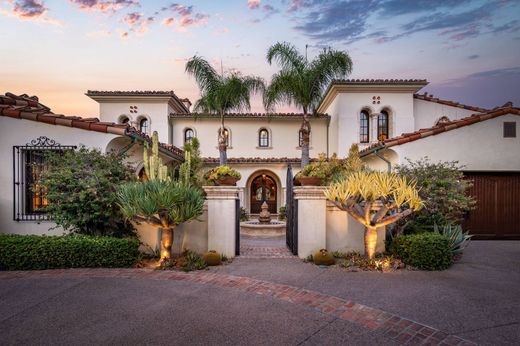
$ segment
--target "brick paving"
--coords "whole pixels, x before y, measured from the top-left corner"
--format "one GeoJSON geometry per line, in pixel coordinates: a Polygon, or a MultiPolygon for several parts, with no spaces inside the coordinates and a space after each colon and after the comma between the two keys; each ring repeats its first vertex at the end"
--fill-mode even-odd
{"type": "Polygon", "coordinates": [[[476,344],[459,337],[379,309],[373,308],[347,300],[310,290],[246,277],[212,273],[208,271],[202,271],[186,273],[175,271],[157,271],[149,269],[64,269],[60,270],[0,272],[0,280],[27,278],[112,277],[135,279],[183,281],[234,289],[272,298],[316,310],[324,314],[330,315],[380,333],[389,338],[399,343],[409,345],[455,345],[462,346],[476,344]]]}
{"type": "Polygon", "coordinates": [[[262,238],[253,236],[241,235],[240,244],[240,258],[294,258],[293,254],[290,252],[285,243],[285,236],[279,237],[262,238]]]}

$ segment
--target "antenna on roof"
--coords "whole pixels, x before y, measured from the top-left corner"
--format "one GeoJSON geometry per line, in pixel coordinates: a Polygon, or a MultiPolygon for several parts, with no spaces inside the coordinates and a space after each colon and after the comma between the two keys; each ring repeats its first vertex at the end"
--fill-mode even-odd
{"type": "Polygon", "coordinates": [[[221,60],[221,76],[223,76],[223,68],[222,57],[221,60]]]}
{"type": "Polygon", "coordinates": [[[305,59],[307,62],[307,51],[309,46],[307,43],[305,46],[305,59]]]}

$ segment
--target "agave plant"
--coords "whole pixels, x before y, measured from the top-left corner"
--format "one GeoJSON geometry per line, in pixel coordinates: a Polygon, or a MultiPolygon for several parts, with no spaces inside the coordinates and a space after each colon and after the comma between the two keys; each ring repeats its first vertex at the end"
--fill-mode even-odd
{"type": "Polygon", "coordinates": [[[149,180],[145,182],[137,182],[125,184],[120,187],[118,193],[119,204],[123,214],[128,218],[140,222],[145,222],[157,226],[162,230],[161,243],[161,265],[165,265],[171,260],[171,252],[173,241],[173,231],[181,223],[195,219],[202,214],[204,200],[201,191],[197,188],[179,181],[163,180],[149,180]]]}
{"type": "Polygon", "coordinates": [[[438,233],[444,236],[449,239],[453,255],[458,255],[462,254],[464,250],[468,245],[472,237],[468,232],[464,232],[461,226],[459,225],[445,224],[441,229],[436,225],[434,225],[434,232],[438,233]]]}
{"type": "Polygon", "coordinates": [[[326,197],[330,200],[339,208],[346,211],[356,220],[365,226],[364,242],[365,246],[365,252],[372,261],[374,259],[377,240],[377,228],[391,224],[419,209],[423,206],[414,182],[409,182],[403,177],[396,174],[384,172],[369,172],[362,171],[353,173],[343,180],[330,186],[326,192],[326,197]]]}

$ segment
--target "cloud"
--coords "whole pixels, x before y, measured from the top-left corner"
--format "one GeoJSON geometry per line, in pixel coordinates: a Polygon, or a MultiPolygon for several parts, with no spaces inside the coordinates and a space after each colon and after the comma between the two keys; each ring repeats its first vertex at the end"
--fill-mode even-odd
{"type": "Polygon", "coordinates": [[[260,7],[261,1],[262,0],[248,0],[247,3],[248,8],[251,9],[258,9],[260,7]]]}
{"type": "Polygon", "coordinates": [[[518,3],[514,3],[500,0],[481,3],[475,0],[414,0],[413,5],[407,0],[388,0],[384,1],[368,0],[363,1],[347,0],[330,1],[322,0],[286,0],[292,20],[296,22],[295,29],[311,39],[324,42],[339,41],[347,44],[364,39],[373,39],[377,43],[389,42],[423,32],[433,32],[444,38],[449,42],[466,41],[484,34],[513,33],[520,30],[520,20],[514,19],[502,24],[496,24],[502,21],[503,15],[498,16],[498,12],[509,6],[509,12],[518,9],[518,3]],[[391,25],[381,26],[386,20],[399,15],[399,21],[401,25],[392,27],[391,25]]]}
{"type": "Polygon", "coordinates": [[[515,67],[509,67],[477,72],[460,78],[447,80],[439,83],[431,83],[427,88],[429,92],[433,92],[437,97],[453,99],[468,104],[487,108],[491,108],[502,105],[511,100],[517,107],[520,103],[520,94],[516,91],[520,89],[520,66],[515,67]]]}
{"type": "Polygon", "coordinates": [[[477,54],[474,54],[467,57],[469,60],[474,60],[479,58],[481,56],[477,54]]]}
{"type": "Polygon", "coordinates": [[[132,6],[140,6],[139,0],[70,0],[68,1],[78,6],[82,10],[95,12],[106,13],[114,13],[122,9],[132,6]]]}
{"type": "Polygon", "coordinates": [[[54,19],[50,18],[46,16],[49,10],[44,5],[42,1],[34,0],[17,0],[15,1],[7,1],[11,8],[10,10],[6,9],[0,8],[0,13],[5,15],[17,18],[20,20],[34,20],[42,22],[48,24],[59,26],[63,26],[60,22],[54,19]]]}
{"type": "Polygon", "coordinates": [[[194,6],[188,6],[183,5],[179,4],[173,3],[163,8],[160,11],[165,12],[173,13],[173,16],[168,17],[164,19],[161,24],[164,26],[175,26],[177,30],[182,32],[186,31],[188,27],[193,26],[197,26],[202,25],[206,23],[209,17],[207,14],[200,13],[198,12],[194,12],[194,6]]]}
{"type": "Polygon", "coordinates": [[[154,22],[155,18],[153,17],[145,17],[142,13],[136,12],[131,12],[124,16],[123,20],[130,28],[130,30],[138,33],[143,34],[149,31],[148,25],[154,22]]]}
{"type": "Polygon", "coordinates": [[[327,42],[336,40],[348,42],[352,42],[360,39],[366,35],[368,14],[372,11],[377,10],[378,6],[376,0],[368,0],[364,1],[350,1],[322,2],[316,1],[313,3],[301,1],[292,1],[292,6],[289,11],[295,11],[305,5],[311,9],[297,20],[300,24],[295,25],[295,29],[303,33],[307,36],[313,39],[327,42]]]}

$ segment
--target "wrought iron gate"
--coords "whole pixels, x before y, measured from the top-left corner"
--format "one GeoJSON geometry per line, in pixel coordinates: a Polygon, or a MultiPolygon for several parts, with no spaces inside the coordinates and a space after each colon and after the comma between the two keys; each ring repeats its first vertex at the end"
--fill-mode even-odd
{"type": "Polygon", "coordinates": [[[286,192],[286,213],[287,217],[286,226],[286,243],[291,252],[295,255],[298,255],[298,201],[294,197],[293,189],[294,185],[293,179],[292,168],[289,163],[287,171],[286,192]]]}
{"type": "Polygon", "coordinates": [[[236,210],[235,219],[235,256],[239,256],[240,254],[240,218],[241,214],[240,205],[240,200],[236,198],[235,203],[235,212],[236,210]]]}

